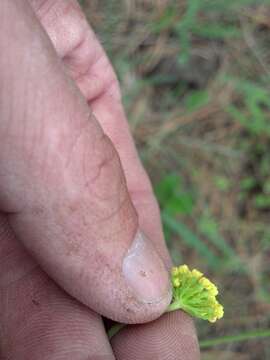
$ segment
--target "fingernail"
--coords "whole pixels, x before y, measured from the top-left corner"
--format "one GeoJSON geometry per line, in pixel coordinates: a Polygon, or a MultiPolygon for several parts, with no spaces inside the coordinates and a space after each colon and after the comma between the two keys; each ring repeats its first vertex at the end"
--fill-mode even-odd
{"type": "Polygon", "coordinates": [[[124,259],[122,268],[123,274],[129,286],[139,301],[146,303],[157,303],[163,301],[167,296],[169,304],[171,296],[171,289],[168,272],[165,268],[164,264],[151,243],[142,232],[138,231],[134,240],[124,259]]]}

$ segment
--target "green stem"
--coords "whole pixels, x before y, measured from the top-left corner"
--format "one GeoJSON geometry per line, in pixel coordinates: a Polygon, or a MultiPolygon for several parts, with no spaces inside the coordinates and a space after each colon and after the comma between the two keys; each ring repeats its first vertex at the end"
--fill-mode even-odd
{"type": "Polygon", "coordinates": [[[166,312],[169,312],[181,309],[181,303],[177,301],[173,302],[168,306],[168,308],[166,310],[166,312]]]}
{"type": "Polygon", "coordinates": [[[109,330],[107,334],[109,339],[110,339],[115,335],[123,328],[127,325],[126,324],[116,323],[116,324],[112,326],[109,330]]]}
{"type": "MultiPolygon", "coordinates": [[[[270,337],[270,330],[266,329],[268,330],[257,330],[245,333],[233,335],[224,336],[222,337],[204,340],[203,340],[199,342],[200,346],[200,348],[204,348],[230,343],[250,340],[251,339],[256,339],[261,338],[270,337]]],[[[116,323],[108,332],[108,336],[110,340],[114,335],[115,335],[123,328],[127,325],[123,324],[120,324],[116,323]]],[[[174,310],[178,309],[175,304],[171,304],[167,310],[166,312],[174,311],[174,310]],[[171,306],[171,305],[175,305],[176,306],[171,306]]]]}
{"type": "MultiPolygon", "coordinates": [[[[117,323],[116,324],[112,326],[109,330],[107,334],[109,339],[110,339],[120,331],[120,330],[126,326],[125,324],[117,323]]],[[[166,312],[170,312],[181,309],[181,306],[180,302],[174,302],[170,304],[166,311],[166,312]]]]}
{"type": "Polygon", "coordinates": [[[255,339],[259,338],[270,337],[270,330],[256,330],[250,332],[234,335],[230,335],[212,339],[204,340],[200,341],[200,347],[202,348],[209,347],[217,345],[235,342],[246,341],[246,340],[255,339]]]}

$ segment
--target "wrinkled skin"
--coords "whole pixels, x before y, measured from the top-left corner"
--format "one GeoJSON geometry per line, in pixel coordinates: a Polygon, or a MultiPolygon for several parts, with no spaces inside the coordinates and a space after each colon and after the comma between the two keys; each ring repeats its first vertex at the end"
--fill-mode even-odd
{"type": "Polygon", "coordinates": [[[181,311],[161,316],[170,298],[154,303],[142,303],[131,294],[121,274],[121,263],[139,227],[149,238],[155,252],[169,269],[170,261],[161,230],[159,210],[146,174],[138,158],[129,130],[121,102],[120,90],[113,70],[101,46],[86,21],[75,0],[0,0],[0,49],[0,286],[0,359],[23,360],[143,359],[169,359],[198,360],[199,354],[196,333],[191,319],[181,311]],[[120,321],[138,325],[128,325],[109,341],[103,326],[101,315],[120,321]]]}

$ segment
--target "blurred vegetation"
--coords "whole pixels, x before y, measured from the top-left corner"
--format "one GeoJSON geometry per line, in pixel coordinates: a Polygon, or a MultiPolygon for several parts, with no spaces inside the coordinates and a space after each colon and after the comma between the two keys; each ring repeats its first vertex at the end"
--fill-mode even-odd
{"type": "Polygon", "coordinates": [[[202,341],[202,356],[203,360],[220,359],[270,359],[269,339],[263,337],[264,331],[270,328],[270,139],[270,2],[266,0],[156,0],[94,1],[84,0],[83,5],[91,23],[97,32],[113,63],[121,82],[124,103],[141,157],[152,180],[161,208],[166,239],[174,261],[178,263],[184,262],[201,269],[220,286],[222,302],[225,306],[225,319],[213,326],[198,321],[199,336],[202,341]],[[213,338],[221,338],[216,342],[207,341],[213,338]]]}

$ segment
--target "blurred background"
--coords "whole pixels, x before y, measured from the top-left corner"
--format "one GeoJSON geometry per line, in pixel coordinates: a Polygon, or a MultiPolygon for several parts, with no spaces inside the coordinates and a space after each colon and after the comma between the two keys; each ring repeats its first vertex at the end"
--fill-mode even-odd
{"type": "Polygon", "coordinates": [[[270,0],[123,0],[85,0],[81,2],[90,22],[97,33],[115,68],[121,83],[124,104],[141,158],[152,180],[161,209],[165,235],[173,260],[178,264],[185,263],[204,272],[215,281],[220,289],[220,300],[225,306],[225,318],[213,325],[202,321],[197,322],[203,360],[219,359],[258,360],[270,359],[270,91],[270,0]]]}

